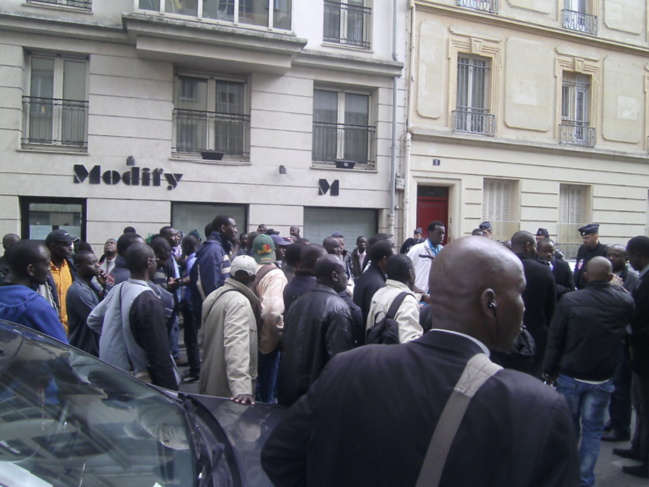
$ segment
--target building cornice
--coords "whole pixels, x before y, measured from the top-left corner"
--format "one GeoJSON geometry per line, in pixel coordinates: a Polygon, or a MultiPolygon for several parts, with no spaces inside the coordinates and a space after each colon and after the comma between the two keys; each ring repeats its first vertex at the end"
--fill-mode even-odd
{"type": "Polygon", "coordinates": [[[315,68],[323,68],[361,74],[366,74],[375,76],[390,77],[401,76],[404,65],[403,63],[390,60],[379,60],[372,58],[347,54],[333,53],[311,50],[304,50],[295,58],[294,65],[299,66],[315,68]]]}

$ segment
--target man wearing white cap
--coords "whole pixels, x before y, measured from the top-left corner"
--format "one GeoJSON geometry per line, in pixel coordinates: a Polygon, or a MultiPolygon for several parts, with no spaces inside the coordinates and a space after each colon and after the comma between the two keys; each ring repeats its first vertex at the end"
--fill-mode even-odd
{"type": "Polygon", "coordinates": [[[200,375],[200,394],[228,397],[241,404],[254,404],[254,394],[257,376],[258,348],[256,307],[261,303],[248,285],[254,280],[257,273],[257,263],[251,256],[236,256],[231,265],[230,277],[226,279],[224,285],[208,295],[203,304],[201,333],[203,346],[203,357],[200,375]]]}

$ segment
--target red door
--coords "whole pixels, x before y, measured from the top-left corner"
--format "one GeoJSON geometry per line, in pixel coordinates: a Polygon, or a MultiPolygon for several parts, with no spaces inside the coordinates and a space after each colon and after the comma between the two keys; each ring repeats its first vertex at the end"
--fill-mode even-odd
{"type": "Polygon", "coordinates": [[[422,228],[424,239],[427,235],[427,227],[430,222],[438,220],[444,223],[447,231],[443,244],[447,244],[448,232],[448,187],[434,187],[420,186],[418,188],[417,207],[416,226],[422,228]]]}

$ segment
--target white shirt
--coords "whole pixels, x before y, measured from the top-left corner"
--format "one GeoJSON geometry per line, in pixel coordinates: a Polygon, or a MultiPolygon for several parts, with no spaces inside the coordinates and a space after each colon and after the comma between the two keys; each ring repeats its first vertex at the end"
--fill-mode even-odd
{"type": "Polygon", "coordinates": [[[424,292],[428,292],[429,284],[429,275],[433,260],[437,254],[443,248],[442,244],[432,248],[430,242],[427,238],[424,242],[415,245],[408,251],[407,256],[412,260],[415,273],[415,286],[424,292]]]}

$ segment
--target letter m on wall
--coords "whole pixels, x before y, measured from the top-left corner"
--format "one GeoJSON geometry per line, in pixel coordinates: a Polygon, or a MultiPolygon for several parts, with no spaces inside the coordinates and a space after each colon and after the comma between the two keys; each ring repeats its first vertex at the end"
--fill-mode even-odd
{"type": "Polygon", "coordinates": [[[334,180],[331,184],[325,179],[319,179],[319,195],[325,195],[331,189],[331,196],[339,196],[339,180],[334,180]]]}

